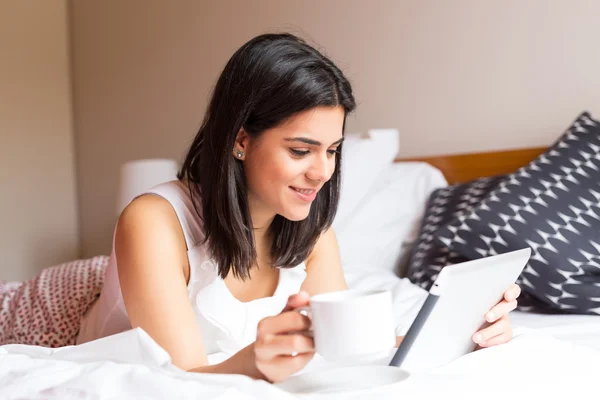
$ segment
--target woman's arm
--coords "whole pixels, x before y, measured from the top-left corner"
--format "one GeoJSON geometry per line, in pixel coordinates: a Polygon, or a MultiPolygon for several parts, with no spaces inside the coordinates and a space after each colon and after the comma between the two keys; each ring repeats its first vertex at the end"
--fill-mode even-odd
{"type": "Polygon", "coordinates": [[[121,215],[117,224],[115,240],[115,249],[120,283],[125,305],[132,327],[141,327],[162,347],[168,352],[176,366],[186,370],[208,364],[200,330],[188,297],[186,272],[189,271],[185,238],[174,209],[165,199],[152,195],[145,195],[130,203],[121,215]]]}

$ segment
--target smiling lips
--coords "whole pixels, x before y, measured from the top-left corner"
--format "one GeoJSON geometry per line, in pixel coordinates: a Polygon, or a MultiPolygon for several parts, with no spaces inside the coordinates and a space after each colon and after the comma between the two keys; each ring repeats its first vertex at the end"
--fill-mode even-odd
{"type": "Polygon", "coordinates": [[[311,202],[316,198],[317,190],[313,189],[306,189],[298,188],[291,186],[290,187],[299,198],[307,202],[311,202]]]}

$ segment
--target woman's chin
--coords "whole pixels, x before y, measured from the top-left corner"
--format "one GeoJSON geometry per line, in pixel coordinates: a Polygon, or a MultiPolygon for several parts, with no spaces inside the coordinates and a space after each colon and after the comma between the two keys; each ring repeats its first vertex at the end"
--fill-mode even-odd
{"type": "Polygon", "coordinates": [[[306,209],[288,210],[280,215],[287,219],[296,222],[301,221],[307,218],[310,212],[310,207],[306,207],[306,209]]]}

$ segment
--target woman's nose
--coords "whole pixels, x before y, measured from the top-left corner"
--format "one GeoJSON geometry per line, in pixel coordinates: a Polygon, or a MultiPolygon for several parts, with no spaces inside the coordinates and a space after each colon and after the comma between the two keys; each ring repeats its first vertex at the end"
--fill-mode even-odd
{"type": "Polygon", "coordinates": [[[307,174],[307,177],[312,180],[316,180],[321,182],[325,182],[329,180],[333,171],[334,165],[334,161],[329,159],[326,157],[318,157],[313,164],[307,174]]]}

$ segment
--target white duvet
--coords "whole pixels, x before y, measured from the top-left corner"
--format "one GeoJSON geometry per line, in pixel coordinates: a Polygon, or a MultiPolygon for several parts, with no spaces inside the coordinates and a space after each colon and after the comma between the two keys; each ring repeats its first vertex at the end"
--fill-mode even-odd
{"type": "MultiPolygon", "coordinates": [[[[187,373],[171,365],[168,355],[143,330],[137,329],[82,345],[56,349],[19,345],[0,346],[0,399],[111,399],[116,398],[161,399],[187,398],[192,399],[291,399],[299,397],[269,384],[242,376],[187,373]]],[[[574,396],[593,399],[599,396],[598,375],[600,371],[600,317],[574,316],[555,316],[530,318],[518,312],[515,316],[515,338],[508,344],[474,352],[434,371],[412,376],[399,383],[366,391],[331,394],[304,394],[300,398],[366,398],[414,399],[419,398],[457,398],[464,399],[513,398],[550,399],[574,396]]],[[[356,287],[390,289],[394,295],[396,321],[400,332],[407,330],[423,300],[425,292],[385,271],[374,269],[365,275],[364,265],[361,274],[348,273],[349,285],[356,287]]],[[[318,356],[306,369],[314,370],[331,368],[318,356]]]]}

